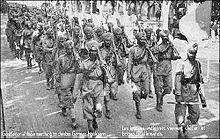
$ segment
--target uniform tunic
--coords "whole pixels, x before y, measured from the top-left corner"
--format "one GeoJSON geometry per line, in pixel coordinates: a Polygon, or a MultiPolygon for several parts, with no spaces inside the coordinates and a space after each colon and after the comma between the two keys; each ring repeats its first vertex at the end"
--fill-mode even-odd
{"type": "MultiPolygon", "coordinates": [[[[185,102],[199,102],[198,92],[199,84],[200,83],[202,82],[201,71],[201,65],[199,61],[197,61],[193,64],[189,64],[191,63],[187,60],[185,60],[179,64],[177,68],[175,82],[175,95],[181,95],[182,97],[182,101],[185,102]]],[[[180,104],[176,104],[175,109],[176,124],[181,124],[180,118],[185,120],[186,112],[186,108],[188,107],[189,116],[186,118],[192,122],[192,124],[196,124],[200,116],[199,105],[197,104],[189,105],[191,104],[186,105],[180,104]]]]}
{"type": "Polygon", "coordinates": [[[97,60],[94,62],[89,59],[88,59],[84,61],[83,61],[80,66],[80,70],[82,71],[83,75],[83,82],[81,90],[83,102],[83,115],[84,119],[91,120],[93,120],[95,111],[94,109],[97,104],[100,103],[100,95],[102,94],[103,90],[103,82],[102,80],[103,74],[102,70],[100,66],[100,62],[97,60]]]}
{"type": "Polygon", "coordinates": [[[148,64],[149,54],[147,50],[143,47],[141,47],[138,45],[132,47],[129,53],[128,66],[128,73],[129,75],[130,73],[132,82],[134,82],[137,87],[137,91],[136,89],[133,96],[133,100],[139,102],[140,102],[141,98],[145,98],[146,100],[146,96],[149,94],[150,88],[150,68],[148,64]],[[145,94],[144,95],[144,96],[141,95],[145,94]]]}

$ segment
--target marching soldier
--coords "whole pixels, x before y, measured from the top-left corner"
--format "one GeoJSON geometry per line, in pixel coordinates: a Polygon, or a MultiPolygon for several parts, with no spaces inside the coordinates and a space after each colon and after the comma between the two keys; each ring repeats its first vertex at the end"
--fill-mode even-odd
{"type": "Polygon", "coordinates": [[[83,48],[87,49],[87,50],[91,49],[89,47],[91,46],[87,45],[89,42],[93,40],[94,36],[94,32],[92,28],[90,27],[85,27],[84,30],[85,37],[85,41],[83,43],[83,48]]]}
{"type": "Polygon", "coordinates": [[[72,91],[74,86],[74,80],[76,76],[77,70],[79,66],[74,55],[73,50],[73,45],[71,41],[70,40],[66,42],[65,41],[64,46],[65,54],[61,55],[58,59],[56,65],[56,71],[55,76],[57,83],[57,91],[59,98],[59,100],[60,102],[58,106],[62,109],[62,114],[65,116],[67,116],[67,109],[69,109],[71,113],[71,117],[72,125],[73,128],[77,128],[78,123],[77,125],[76,123],[75,114],[76,113],[74,107],[77,97],[78,96],[74,95],[72,91]]]}
{"type": "Polygon", "coordinates": [[[30,21],[26,23],[26,26],[23,31],[22,36],[23,44],[22,44],[24,48],[26,61],[27,61],[27,69],[30,69],[32,66],[32,52],[33,48],[32,43],[32,38],[33,30],[31,28],[31,23],[30,21]]]}
{"type": "Polygon", "coordinates": [[[121,62],[122,62],[122,66],[117,66],[116,68],[118,81],[118,85],[124,84],[123,76],[124,76],[126,65],[126,58],[128,54],[127,45],[125,41],[126,41],[124,37],[123,39],[122,33],[123,33],[121,28],[117,27],[119,28],[114,29],[114,36],[115,40],[114,38],[116,48],[117,48],[118,53],[117,53],[119,57],[121,62]]]}
{"type": "Polygon", "coordinates": [[[82,38],[83,40],[82,36],[83,38],[82,34],[81,29],[79,26],[74,26],[72,29],[72,36],[74,37],[72,37],[74,44],[74,46],[78,53],[79,53],[80,48],[81,50],[82,44],[82,38]]]}
{"type": "Polygon", "coordinates": [[[135,102],[137,113],[136,112],[136,117],[137,119],[141,119],[142,118],[141,113],[141,108],[140,103],[141,99],[146,99],[148,95],[149,97],[150,87],[150,68],[148,64],[148,61],[150,57],[150,50],[149,52],[146,48],[146,37],[144,32],[140,32],[135,35],[137,41],[137,45],[132,47],[129,53],[127,75],[127,81],[128,83],[131,78],[131,81],[135,84],[131,87],[135,88],[132,93],[133,93],[133,99],[135,102]]]}
{"type": "Polygon", "coordinates": [[[175,115],[176,123],[178,126],[180,130],[178,132],[178,137],[181,138],[185,138],[188,136],[187,129],[190,125],[195,124],[198,122],[200,114],[199,106],[198,101],[199,103],[199,95],[203,105],[201,106],[206,107],[206,104],[205,99],[201,91],[201,83],[203,83],[203,79],[201,75],[201,66],[200,61],[196,60],[196,56],[198,49],[198,44],[196,43],[188,49],[187,54],[187,59],[184,60],[180,62],[178,66],[176,71],[175,82],[175,87],[174,91],[175,99],[177,103],[175,106],[175,115]],[[188,108],[188,115],[187,120],[185,120],[186,116],[186,108],[188,108]]]}
{"type": "Polygon", "coordinates": [[[154,48],[154,53],[158,60],[158,62],[159,63],[155,64],[154,73],[154,85],[156,96],[156,110],[160,112],[162,112],[163,98],[166,94],[170,94],[171,93],[172,85],[172,69],[171,60],[175,60],[177,59],[173,59],[173,46],[170,42],[168,37],[169,33],[167,30],[164,30],[160,32],[160,35],[162,39],[162,43],[160,45],[156,45],[154,48]]]}
{"type": "Polygon", "coordinates": [[[33,52],[35,60],[38,64],[39,72],[37,73],[41,74],[43,72],[42,68],[43,52],[42,47],[40,45],[41,40],[44,34],[43,25],[43,24],[38,23],[37,26],[37,30],[33,32],[33,37],[32,41],[33,45],[33,52]]]}
{"type": "MultiPolygon", "coordinates": [[[[145,46],[151,50],[153,50],[156,44],[156,41],[152,39],[152,35],[153,31],[151,28],[145,28],[144,31],[146,35],[146,42],[147,46],[145,46]]],[[[153,74],[154,62],[153,63],[152,59],[149,59],[148,63],[150,67],[151,77],[151,82],[153,77],[152,74],[153,74]]],[[[150,90],[149,97],[152,98],[153,98],[153,96],[151,87],[150,85],[150,90]]]]}
{"type": "Polygon", "coordinates": [[[16,22],[15,28],[13,32],[14,36],[13,35],[13,40],[15,44],[15,54],[16,58],[21,59],[23,54],[23,49],[21,43],[21,39],[23,30],[21,25],[19,21],[17,20],[15,20],[16,22]]]}
{"type": "Polygon", "coordinates": [[[118,100],[117,95],[118,91],[117,72],[115,67],[119,65],[119,58],[117,58],[117,56],[116,52],[113,47],[113,34],[108,32],[109,33],[105,33],[102,35],[103,43],[101,47],[101,56],[104,61],[105,61],[106,65],[107,72],[106,73],[106,78],[107,76],[108,80],[106,80],[104,88],[105,88],[105,94],[106,92],[104,99],[105,108],[106,112],[105,117],[111,119],[110,114],[109,103],[110,99],[115,100],[115,101],[118,100]]]}
{"type": "Polygon", "coordinates": [[[48,30],[45,35],[41,40],[40,45],[42,47],[43,53],[43,59],[42,63],[45,74],[46,79],[47,83],[47,90],[53,89],[54,87],[53,69],[53,63],[54,65],[52,58],[52,53],[54,46],[53,34],[53,30],[51,28],[49,29],[48,30]]]}
{"type": "Polygon", "coordinates": [[[96,120],[96,118],[100,118],[102,114],[102,107],[100,101],[101,101],[100,96],[103,91],[103,78],[104,74],[102,68],[101,63],[98,59],[99,57],[97,47],[97,42],[95,43],[94,41],[89,43],[90,47],[89,52],[89,57],[88,59],[83,61],[80,65],[79,74],[83,74],[84,75],[79,77],[84,77],[80,80],[83,80],[83,84],[81,90],[81,97],[83,101],[83,115],[84,119],[86,119],[88,124],[88,128],[89,132],[96,132],[94,131],[98,129],[98,124],[96,120]]]}

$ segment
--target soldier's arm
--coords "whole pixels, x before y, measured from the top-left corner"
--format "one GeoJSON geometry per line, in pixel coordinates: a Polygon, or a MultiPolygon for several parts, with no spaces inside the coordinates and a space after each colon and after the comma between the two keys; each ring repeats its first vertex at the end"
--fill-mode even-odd
{"type": "Polygon", "coordinates": [[[129,77],[130,79],[131,74],[130,76],[132,64],[134,52],[134,47],[132,48],[131,49],[129,53],[128,59],[127,70],[127,77],[129,77]]]}
{"type": "Polygon", "coordinates": [[[181,82],[183,71],[183,64],[181,63],[179,64],[178,64],[175,75],[175,80],[174,84],[175,88],[174,94],[177,95],[181,95],[181,82]]]}

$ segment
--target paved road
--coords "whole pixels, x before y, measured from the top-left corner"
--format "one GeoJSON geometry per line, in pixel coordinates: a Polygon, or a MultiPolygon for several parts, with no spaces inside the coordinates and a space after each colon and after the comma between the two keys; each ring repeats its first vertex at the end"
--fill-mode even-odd
{"type": "MultiPolygon", "coordinates": [[[[77,112],[77,120],[81,126],[75,131],[73,131],[70,125],[70,119],[67,117],[61,117],[60,110],[57,106],[58,102],[57,96],[54,94],[54,90],[50,91],[46,90],[46,82],[43,74],[39,75],[38,70],[36,66],[29,70],[26,69],[26,61],[15,60],[13,54],[10,52],[4,31],[6,20],[3,16],[1,19],[1,86],[3,89],[3,96],[5,112],[6,126],[6,130],[8,134],[8,137],[30,137],[51,137],[49,136],[58,137],[76,137],[76,133],[85,133],[87,129],[86,121],[82,119],[81,100],[78,100],[76,108],[77,112]]],[[[111,101],[110,106],[113,120],[105,119],[104,117],[98,120],[99,126],[98,132],[101,137],[101,132],[105,138],[120,137],[128,137],[128,133],[141,133],[140,127],[145,129],[145,137],[159,138],[164,137],[169,138],[173,138],[177,137],[177,132],[175,129],[176,126],[174,122],[174,105],[169,105],[165,103],[168,101],[174,101],[174,95],[171,94],[166,96],[164,100],[165,101],[162,113],[155,111],[155,95],[153,99],[141,100],[142,112],[142,120],[137,120],[134,115],[135,113],[135,107],[132,98],[131,89],[129,84],[124,85],[119,87],[118,101],[111,101]]],[[[208,83],[203,86],[207,97],[208,109],[201,109],[201,116],[198,125],[195,126],[190,133],[190,137],[209,137],[215,138],[219,137],[219,59],[210,59],[210,79],[208,83]]],[[[207,76],[207,58],[200,56],[199,59],[202,63],[203,75],[207,76]]],[[[178,50],[182,53],[183,49],[179,46],[178,50]]],[[[175,68],[177,62],[173,62],[173,68],[175,68]]],[[[201,48],[202,50],[206,49],[211,51],[211,48],[201,48]]],[[[138,134],[138,137],[143,137],[143,134],[138,134]]],[[[214,52],[210,54],[217,54],[214,52]]],[[[83,137],[83,134],[79,135],[83,137]]]]}

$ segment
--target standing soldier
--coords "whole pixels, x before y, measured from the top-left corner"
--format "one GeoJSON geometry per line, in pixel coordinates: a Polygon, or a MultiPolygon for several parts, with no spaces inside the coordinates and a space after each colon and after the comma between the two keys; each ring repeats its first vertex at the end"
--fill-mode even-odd
{"type": "Polygon", "coordinates": [[[23,30],[21,25],[19,21],[17,20],[15,20],[16,23],[15,28],[13,32],[14,35],[13,40],[15,44],[15,54],[16,58],[21,59],[22,57],[23,52],[22,48],[23,50],[21,43],[21,39],[23,30]]]}
{"type": "Polygon", "coordinates": [[[180,62],[179,66],[177,68],[175,79],[175,86],[174,93],[177,104],[175,106],[175,115],[176,123],[178,126],[180,130],[178,132],[178,138],[186,138],[187,136],[187,127],[198,122],[200,114],[199,106],[198,101],[199,103],[199,95],[203,105],[201,106],[206,107],[206,102],[204,97],[201,91],[201,83],[203,83],[203,79],[201,75],[201,66],[200,62],[196,60],[196,56],[198,48],[198,44],[194,44],[188,49],[187,54],[187,59],[184,60],[180,62]],[[188,114],[187,121],[185,121],[186,112],[186,108],[188,108],[188,114]]]}
{"type": "Polygon", "coordinates": [[[39,23],[37,25],[37,30],[33,32],[33,37],[32,41],[33,45],[32,43],[33,47],[33,52],[35,60],[38,64],[39,70],[38,74],[39,72],[39,74],[43,72],[42,67],[43,51],[40,46],[40,41],[44,34],[43,25],[39,23]]]}
{"type": "Polygon", "coordinates": [[[89,54],[89,58],[81,63],[79,73],[83,75],[81,80],[83,80],[83,84],[81,90],[81,97],[83,101],[83,115],[84,119],[86,119],[88,124],[88,128],[89,132],[96,132],[94,131],[98,129],[98,124],[96,120],[96,118],[101,118],[102,108],[100,101],[100,96],[103,91],[103,78],[104,74],[102,69],[100,61],[98,59],[99,55],[98,54],[98,50],[97,50],[99,46],[97,46],[97,43],[91,42],[88,44],[90,45],[89,54]]]}
{"type": "Polygon", "coordinates": [[[124,84],[123,76],[124,76],[126,65],[126,58],[128,54],[127,46],[125,38],[122,36],[122,32],[123,33],[121,28],[117,27],[119,28],[114,29],[114,41],[116,42],[114,42],[117,49],[118,53],[117,53],[119,57],[122,64],[122,66],[117,66],[116,68],[118,81],[118,85],[124,84]]]}
{"type": "MultiPolygon", "coordinates": [[[[151,50],[153,50],[156,44],[156,41],[152,39],[152,35],[153,31],[151,28],[145,28],[144,31],[146,35],[146,42],[147,46],[145,46],[151,50]]],[[[153,58],[149,59],[148,63],[150,67],[151,79],[150,81],[154,80],[151,78],[153,78],[152,73],[153,75],[154,61],[151,59],[153,58]]],[[[152,89],[150,85],[150,90],[149,97],[152,98],[153,98],[152,89]]]]}
{"type": "Polygon", "coordinates": [[[79,26],[74,26],[72,29],[72,39],[74,43],[74,46],[77,52],[79,53],[80,48],[81,50],[82,44],[82,36],[83,38],[82,34],[81,29],[79,26]]]}
{"type": "Polygon", "coordinates": [[[31,54],[33,49],[32,42],[32,38],[33,30],[31,28],[31,22],[29,22],[31,21],[27,22],[22,34],[23,44],[23,45],[25,52],[25,56],[27,63],[27,67],[29,70],[32,66],[32,54],[31,54]]]}
{"type": "Polygon", "coordinates": [[[48,29],[45,35],[41,40],[40,44],[42,48],[43,52],[43,59],[42,63],[45,74],[46,79],[47,83],[47,90],[53,89],[54,87],[53,69],[53,68],[52,51],[54,47],[53,32],[52,28],[48,29]]]}
{"type": "Polygon", "coordinates": [[[94,33],[92,28],[90,27],[85,27],[84,30],[85,37],[85,41],[83,43],[83,48],[84,48],[88,50],[91,49],[89,47],[91,46],[87,45],[90,41],[92,41],[94,37],[94,33]]]}
{"type": "Polygon", "coordinates": [[[146,37],[144,32],[140,32],[135,35],[137,41],[137,45],[132,47],[129,53],[128,63],[127,80],[128,83],[131,78],[131,80],[135,85],[133,86],[137,88],[132,92],[133,94],[133,99],[135,102],[137,113],[136,112],[136,117],[137,119],[141,119],[142,118],[141,113],[141,109],[140,102],[142,98],[145,99],[146,99],[149,94],[150,90],[150,68],[148,64],[148,60],[150,57],[150,51],[147,51],[146,46],[146,37]]]}
{"type": "Polygon", "coordinates": [[[156,96],[156,110],[160,112],[162,112],[163,98],[166,94],[170,94],[171,93],[172,85],[172,69],[171,60],[173,60],[173,46],[170,42],[168,37],[169,33],[167,30],[164,30],[160,32],[160,35],[162,39],[162,43],[156,46],[155,45],[154,51],[153,49],[155,55],[158,59],[158,63],[155,65],[154,72],[154,84],[156,96]]]}
{"type": "Polygon", "coordinates": [[[65,110],[69,109],[71,113],[71,115],[72,127],[75,128],[77,127],[75,116],[74,104],[75,104],[77,95],[76,97],[73,93],[72,95],[72,89],[75,81],[73,80],[75,79],[77,70],[79,66],[76,60],[75,56],[73,52],[73,45],[71,41],[70,40],[64,43],[65,54],[60,56],[56,64],[56,71],[55,76],[57,83],[57,92],[59,96],[59,102],[60,100],[59,106],[62,110],[62,114],[65,116],[67,116],[67,111],[65,110]]]}
{"type": "Polygon", "coordinates": [[[104,102],[106,111],[105,117],[111,119],[110,115],[109,104],[110,99],[117,100],[118,100],[117,95],[118,91],[118,87],[117,76],[116,69],[115,67],[120,64],[117,64],[120,62],[119,59],[118,59],[113,47],[113,34],[108,32],[109,33],[105,33],[102,35],[103,43],[101,47],[103,49],[99,50],[101,51],[101,56],[104,61],[105,61],[106,65],[106,67],[107,71],[106,76],[108,79],[109,80],[106,80],[104,88],[105,88],[105,93],[106,93],[104,98],[104,102]]]}

